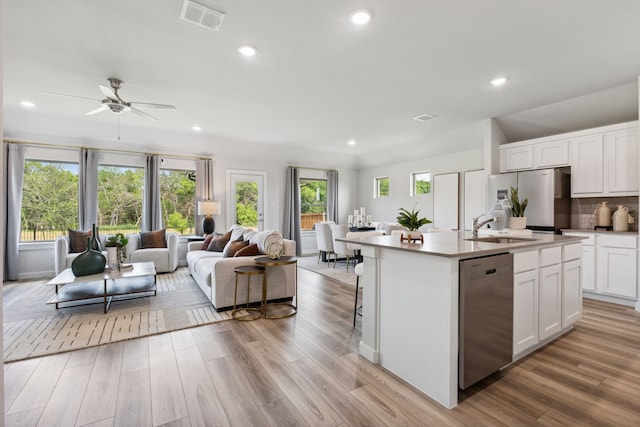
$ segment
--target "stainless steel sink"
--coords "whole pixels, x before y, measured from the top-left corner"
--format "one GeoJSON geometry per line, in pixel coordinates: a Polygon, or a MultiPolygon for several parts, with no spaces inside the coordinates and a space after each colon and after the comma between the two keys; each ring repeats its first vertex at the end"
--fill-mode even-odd
{"type": "Polygon", "coordinates": [[[506,244],[515,243],[519,243],[538,240],[534,238],[517,237],[499,236],[490,236],[488,237],[477,237],[465,239],[465,240],[470,241],[480,242],[495,243],[506,244]]]}

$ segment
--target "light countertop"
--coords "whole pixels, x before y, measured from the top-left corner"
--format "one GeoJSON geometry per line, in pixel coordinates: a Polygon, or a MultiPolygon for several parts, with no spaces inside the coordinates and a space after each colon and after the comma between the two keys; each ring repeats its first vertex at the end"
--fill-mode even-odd
{"type": "Polygon", "coordinates": [[[458,257],[481,256],[543,246],[574,243],[579,242],[581,237],[542,233],[533,233],[531,241],[522,241],[511,243],[494,243],[465,240],[473,237],[470,231],[423,233],[424,243],[418,241],[414,242],[400,241],[400,236],[372,236],[361,239],[352,239],[340,238],[335,240],[355,243],[365,246],[371,246],[390,249],[417,252],[429,255],[448,257],[454,258],[458,257]]]}
{"type": "Polygon", "coordinates": [[[633,235],[638,235],[638,231],[610,231],[604,230],[584,229],[563,229],[560,231],[565,232],[578,232],[582,233],[603,234],[612,234],[633,235]]]}

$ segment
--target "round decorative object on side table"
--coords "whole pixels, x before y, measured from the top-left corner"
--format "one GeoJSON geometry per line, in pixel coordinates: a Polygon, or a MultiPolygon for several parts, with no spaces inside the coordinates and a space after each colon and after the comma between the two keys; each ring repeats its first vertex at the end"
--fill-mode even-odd
{"type": "Polygon", "coordinates": [[[281,242],[272,242],[270,243],[269,243],[266,249],[267,249],[267,254],[269,258],[274,259],[278,259],[282,256],[284,252],[284,248],[281,242]]]}
{"type": "Polygon", "coordinates": [[[268,256],[255,258],[254,262],[258,265],[267,268],[267,269],[280,266],[284,266],[294,264],[294,272],[295,276],[294,280],[295,286],[295,294],[296,304],[284,302],[267,303],[268,282],[267,278],[268,274],[265,274],[264,281],[262,302],[263,304],[263,317],[270,319],[278,319],[292,316],[297,313],[298,305],[297,282],[297,258],[293,256],[282,256],[276,259],[273,259],[268,256]],[[274,306],[277,305],[287,306],[293,309],[291,312],[283,315],[269,316],[268,311],[268,306],[274,306]]]}

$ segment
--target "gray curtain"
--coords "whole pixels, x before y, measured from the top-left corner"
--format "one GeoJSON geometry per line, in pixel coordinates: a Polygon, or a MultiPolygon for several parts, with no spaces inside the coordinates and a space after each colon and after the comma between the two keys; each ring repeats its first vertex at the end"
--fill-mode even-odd
{"type": "Polygon", "coordinates": [[[98,152],[94,150],[84,148],[80,150],[79,169],[79,173],[78,216],[80,230],[89,230],[93,224],[97,224],[98,200],[98,152]]]}
{"type": "Polygon", "coordinates": [[[338,171],[332,170],[327,172],[327,220],[332,221],[339,223],[338,219],[339,215],[338,210],[338,171]]]}
{"type": "Polygon", "coordinates": [[[141,231],[151,231],[163,228],[161,207],[160,194],[159,168],[161,159],[156,155],[147,155],[146,160],[144,181],[144,190],[141,231]]]}
{"type": "Polygon", "coordinates": [[[292,240],[296,241],[296,255],[302,255],[301,246],[300,202],[299,185],[299,168],[289,167],[287,171],[285,191],[285,207],[284,214],[283,237],[292,240]]]}
{"type": "Polygon", "coordinates": [[[18,260],[21,223],[21,212],[22,194],[24,171],[24,147],[18,144],[10,143],[4,143],[3,170],[3,212],[4,262],[4,280],[18,280],[19,264],[18,260]]]}
{"type": "Polygon", "coordinates": [[[213,161],[210,159],[204,159],[196,161],[196,184],[195,189],[196,207],[195,234],[199,236],[203,234],[201,221],[198,221],[197,210],[197,201],[203,201],[214,200],[213,187],[213,161]]]}

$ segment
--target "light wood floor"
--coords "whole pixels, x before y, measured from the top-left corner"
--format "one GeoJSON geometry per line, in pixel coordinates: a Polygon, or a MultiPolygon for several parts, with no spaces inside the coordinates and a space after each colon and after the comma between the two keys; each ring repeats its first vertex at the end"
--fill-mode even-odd
{"type": "Polygon", "coordinates": [[[640,426],[640,314],[629,308],[585,300],[584,315],[572,332],[519,363],[487,379],[460,396],[463,400],[454,410],[446,410],[379,367],[366,361],[356,353],[360,323],[352,329],[353,289],[300,268],[299,275],[300,310],[296,317],[280,320],[232,321],[5,365],[6,426],[198,426],[211,425],[282,426],[288,425],[333,426],[362,425],[380,426],[461,425],[467,426],[576,425],[640,426]]]}

